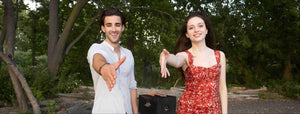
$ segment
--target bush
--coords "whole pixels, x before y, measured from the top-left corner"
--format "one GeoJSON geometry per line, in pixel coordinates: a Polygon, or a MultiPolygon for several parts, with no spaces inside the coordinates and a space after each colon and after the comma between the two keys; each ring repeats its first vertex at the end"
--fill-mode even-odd
{"type": "Polygon", "coordinates": [[[75,78],[78,74],[76,72],[75,74],[67,75],[60,75],[58,81],[56,88],[56,92],[69,93],[73,92],[77,92],[77,88],[81,85],[82,85],[83,82],[82,81],[75,78]]]}
{"type": "Polygon", "coordinates": [[[280,80],[281,81],[275,80],[270,80],[268,85],[267,86],[269,91],[275,92],[280,94],[286,97],[294,99],[300,99],[300,84],[298,82],[294,81],[288,82],[284,82],[280,80]]]}
{"type": "Polygon", "coordinates": [[[22,68],[22,72],[26,79],[33,93],[38,100],[42,100],[41,99],[54,96],[55,94],[53,90],[54,89],[56,84],[53,83],[54,79],[55,78],[50,77],[46,64],[37,64],[39,65],[32,66],[28,66],[24,68],[22,68]]]}
{"type": "Polygon", "coordinates": [[[300,84],[296,82],[288,82],[284,84],[282,88],[282,91],[284,91],[284,93],[281,93],[288,97],[294,99],[300,99],[300,84]]]}
{"type": "MultiPolygon", "coordinates": [[[[31,62],[26,61],[31,58],[30,57],[30,53],[26,52],[18,52],[17,50],[15,57],[15,61],[17,65],[17,66],[26,79],[26,80],[32,91],[37,100],[42,100],[46,98],[53,97],[59,92],[72,92],[76,91],[77,87],[82,84],[82,81],[77,79],[76,76],[77,78],[78,73],[69,73],[67,69],[63,67],[62,66],[60,71],[57,77],[50,77],[47,65],[47,56],[45,55],[37,56],[36,59],[36,65],[32,65],[31,62]]],[[[0,70],[0,98],[2,102],[8,103],[17,104],[16,98],[12,83],[9,74],[7,70],[6,64],[2,62],[2,64],[0,70]]]]}
{"type": "Polygon", "coordinates": [[[0,97],[1,101],[6,102],[12,102],[13,98],[14,100],[16,96],[15,95],[13,87],[11,80],[11,79],[7,70],[7,69],[6,65],[2,64],[0,70],[0,94],[1,92],[0,97]]]}

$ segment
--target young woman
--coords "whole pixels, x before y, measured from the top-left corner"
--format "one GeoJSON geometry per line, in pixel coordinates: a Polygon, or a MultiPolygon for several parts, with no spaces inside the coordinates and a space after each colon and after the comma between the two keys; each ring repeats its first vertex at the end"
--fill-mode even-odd
{"type": "Polygon", "coordinates": [[[170,76],[169,72],[166,66],[168,64],[176,68],[180,68],[186,83],[185,84],[185,89],[183,93],[178,102],[177,111],[178,114],[185,113],[227,113],[227,98],[226,75],[226,61],[225,54],[221,51],[215,50],[214,36],[210,22],[205,16],[198,12],[194,12],[189,14],[184,23],[181,29],[179,37],[177,40],[175,48],[175,54],[169,54],[168,50],[163,50],[160,56],[161,73],[163,78],[170,76]]]}

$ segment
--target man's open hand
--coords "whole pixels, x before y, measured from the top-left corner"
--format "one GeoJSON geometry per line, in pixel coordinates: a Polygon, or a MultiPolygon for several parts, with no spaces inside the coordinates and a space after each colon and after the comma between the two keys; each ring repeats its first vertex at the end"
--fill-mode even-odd
{"type": "Polygon", "coordinates": [[[125,56],[117,62],[112,64],[107,64],[102,67],[101,71],[100,71],[104,80],[105,80],[109,90],[110,92],[112,87],[113,88],[115,83],[116,83],[117,74],[116,71],[123,62],[124,62],[126,58],[125,56]]]}

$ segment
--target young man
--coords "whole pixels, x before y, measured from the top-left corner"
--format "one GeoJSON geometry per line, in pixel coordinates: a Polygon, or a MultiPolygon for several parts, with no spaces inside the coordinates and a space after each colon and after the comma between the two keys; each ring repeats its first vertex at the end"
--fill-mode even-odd
{"type": "Polygon", "coordinates": [[[120,46],[119,42],[121,34],[124,30],[125,26],[125,19],[122,13],[118,10],[114,8],[110,8],[103,11],[100,19],[101,28],[104,33],[106,39],[100,44],[94,43],[90,48],[88,52],[87,58],[89,63],[94,85],[95,95],[93,108],[92,113],[131,113],[138,114],[137,101],[137,91],[136,87],[137,83],[134,76],[134,59],[131,51],[127,49],[120,46]]]}

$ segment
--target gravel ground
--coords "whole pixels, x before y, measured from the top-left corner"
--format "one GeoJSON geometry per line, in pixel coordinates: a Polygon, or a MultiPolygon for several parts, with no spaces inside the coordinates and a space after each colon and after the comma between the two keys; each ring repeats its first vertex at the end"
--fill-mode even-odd
{"type": "MultiPolygon", "coordinates": [[[[252,97],[253,95],[258,97],[258,93],[265,92],[265,89],[249,90],[241,88],[235,88],[235,90],[231,89],[228,95],[229,98],[228,103],[228,113],[231,114],[300,114],[300,100],[291,100],[281,99],[281,97],[268,97],[271,98],[277,98],[275,99],[260,99],[257,97],[252,97]],[[240,94],[231,94],[234,92],[240,94]],[[248,96],[250,97],[245,97],[245,95],[248,96]]],[[[93,93],[92,92],[90,100],[83,99],[79,97],[83,95],[81,94],[79,95],[67,94],[55,99],[60,103],[56,104],[58,107],[56,114],[90,114],[92,109],[93,104],[92,97],[93,93]]],[[[149,89],[139,88],[138,94],[153,93],[158,93],[176,96],[178,99],[181,94],[182,90],[174,88],[169,90],[153,89],[149,89]]],[[[0,114],[15,114],[17,110],[16,111],[16,107],[0,107],[0,114]]]]}
{"type": "MultiPolygon", "coordinates": [[[[246,100],[240,101],[242,100],[236,101],[229,101],[228,104],[228,113],[231,114],[300,114],[300,100],[282,100],[275,99],[271,100],[246,100]]],[[[86,114],[91,113],[91,110],[84,110],[88,107],[90,107],[87,109],[91,109],[92,105],[90,104],[79,104],[81,105],[77,105],[70,110],[69,109],[69,114],[86,114]]]]}
{"type": "MultiPolygon", "coordinates": [[[[278,100],[257,100],[229,101],[228,104],[228,113],[231,114],[300,114],[300,100],[280,100],[276,99],[278,100]]],[[[92,104],[79,104],[67,110],[69,111],[64,113],[73,114],[90,114],[91,112],[91,110],[87,110],[85,109],[90,109],[92,108],[92,104]]]]}
{"type": "Polygon", "coordinates": [[[275,99],[271,100],[252,100],[234,101],[229,101],[228,104],[228,113],[233,114],[241,114],[245,113],[258,114],[296,114],[300,114],[300,100],[282,100],[275,99]]]}
{"type": "MultiPolygon", "coordinates": [[[[228,113],[231,114],[300,114],[300,100],[285,100],[277,99],[274,99],[270,100],[245,100],[229,101],[228,104],[228,113]]],[[[59,114],[91,114],[92,104],[86,103],[81,103],[71,107],[64,111],[62,111],[56,112],[59,114]]],[[[10,107],[10,108],[3,109],[5,108],[0,108],[0,114],[1,114],[15,113],[15,108],[10,107]]]]}

